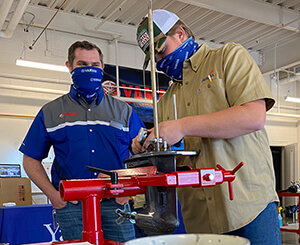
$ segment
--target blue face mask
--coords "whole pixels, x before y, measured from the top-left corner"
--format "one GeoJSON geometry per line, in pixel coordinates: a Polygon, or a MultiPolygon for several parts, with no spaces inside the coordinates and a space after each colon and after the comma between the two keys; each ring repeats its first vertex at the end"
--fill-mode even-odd
{"type": "Polygon", "coordinates": [[[103,72],[101,68],[91,66],[87,66],[85,67],[78,67],[74,69],[71,73],[73,82],[73,86],[75,90],[83,96],[86,100],[90,100],[95,97],[95,96],[100,89],[103,78],[103,72]]]}
{"type": "Polygon", "coordinates": [[[182,78],[182,74],[183,64],[184,61],[192,56],[197,50],[199,45],[194,40],[192,37],[190,37],[174,51],[159,61],[156,66],[157,70],[162,71],[168,76],[172,78],[173,79],[174,78],[178,80],[182,78]]]}

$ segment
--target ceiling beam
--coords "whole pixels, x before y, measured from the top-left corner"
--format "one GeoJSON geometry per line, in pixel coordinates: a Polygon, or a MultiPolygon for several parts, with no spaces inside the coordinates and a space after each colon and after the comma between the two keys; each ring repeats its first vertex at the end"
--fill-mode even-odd
{"type": "MultiPolygon", "coordinates": [[[[293,40],[286,44],[286,43],[279,44],[276,49],[276,68],[288,67],[292,64],[300,64],[300,59],[299,61],[300,53],[299,44],[300,38],[293,40]]],[[[271,49],[269,49],[264,52],[264,64],[260,67],[262,72],[266,73],[270,72],[274,70],[274,66],[275,56],[274,58],[275,50],[275,46],[271,49]]]]}
{"type": "Polygon", "coordinates": [[[228,14],[266,24],[274,26],[279,26],[283,25],[285,29],[287,29],[295,31],[299,30],[299,26],[300,20],[292,22],[300,17],[300,13],[292,10],[285,9],[269,4],[261,2],[245,0],[241,0],[237,1],[235,0],[227,0],[225,5],[223,0],[179,0],[177,1],[182,2],[200,7],[205,8],[223,13],[228,14]],[[290,23],[289,26],[285,24],[290,23]]]}

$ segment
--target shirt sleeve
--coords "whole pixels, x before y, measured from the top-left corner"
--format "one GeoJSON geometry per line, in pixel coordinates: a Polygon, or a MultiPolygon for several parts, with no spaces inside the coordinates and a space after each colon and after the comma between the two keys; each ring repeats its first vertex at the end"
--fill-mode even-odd
{"type": "Polygon", "coordinates": [[[274,105],[275,101],[263,76],[260,70],[255,62],[249,53],[240,45],[235,44],[231,44],[225,49],[223,59],[224,57],[223,63],[225,79],[226,79],[226,91],[228,99],[230,106],[239,105],[252,101],[262,99],[266,99],[266,109],[268,110],[274,105]]]}
{"type": "Polygon", "coordinates": [[[129,129],[130,141],[135,138],[138,134],[139,131],[141,127],[145,127],[144,124],[138,115],[132,107],[132,112],[129,121],[129,129]]]}
{"type": "Polygon", "coordinates": [[[132,155],[134,155],[133,151],[132,153],[131,143],[133,139],[137,136],[141,127],[143,127],[145,128],[144,124],[138,115],[132,107],[132,112],[129,121],[129,130],[130,144],[129,149],[132,155]]]}
{"type": "Polygon", "coordinates": [[[22,153],[37,160],[41,160],[47,157],[52,143],[47,131],[46,130],[44,122],[44,118],[42,109],[41,109],[35,118],[26,136],[19,149],[22,153]]]}

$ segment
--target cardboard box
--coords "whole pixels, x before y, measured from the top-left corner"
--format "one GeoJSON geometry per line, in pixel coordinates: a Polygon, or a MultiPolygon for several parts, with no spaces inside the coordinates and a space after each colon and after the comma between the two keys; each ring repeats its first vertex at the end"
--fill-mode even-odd
{"type": "Polygon", "coordinates": [[[32,203],[31,186],[31,181],[27,178],[0,178],[0,205],[3,205],[3,203],[7,203],[12,202],[17,204],[18,205],[31,205],[32,203]]]}

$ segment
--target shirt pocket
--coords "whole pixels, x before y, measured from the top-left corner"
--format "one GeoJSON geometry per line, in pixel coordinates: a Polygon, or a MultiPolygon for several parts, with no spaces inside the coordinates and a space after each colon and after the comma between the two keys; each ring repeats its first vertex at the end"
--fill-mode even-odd
{"type": "Polygon", "coordinates": [[[116,142],[114,143],[118,144],[118,147],[120,147],[128,149],[129,145],[129,127],[128,127],[122,123],[115,121],[111,121],[110,124],[111,127],[113,128],[115,137],[116,137],[116,142]]]}
{"type": "Polygon", "coordinates": [[[214,76],[211,81],[207,80],[201,82],[199,89],[198,98],[198,103],[199,103],[198,107],[200,110],[200,114],[204,114],[211,113],[219,111],[226,109],[230,107],[227,98],[227,94],[224,80],[215,76],[214,76]]]}

